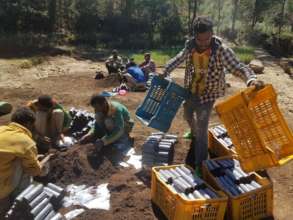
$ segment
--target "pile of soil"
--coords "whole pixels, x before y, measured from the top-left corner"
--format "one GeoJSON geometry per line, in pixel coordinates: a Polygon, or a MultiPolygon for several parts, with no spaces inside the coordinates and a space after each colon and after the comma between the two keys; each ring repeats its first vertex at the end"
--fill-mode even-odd
{"type": "Polygon", "coordinates": [[[96,185],[97,183],[110,177],[113,173],[118,171],[118,168],[116,168],[117,155],[115,153],[111,155],[112,149],[105,149],[99,153],[95,152],[95,147],[91,144],[86,145],[76,145],[72,147],[66,152],[55,152],[55,156],[50,160],[50,172],[47,177],[47,181],[55,183],[60,185],[65,186],[72,183],[77,184],[96,185]]]}
{"type": "MultiPolygon", "coordinates": [[[[74,219],[81,219],[92,220],[97,219],[97,215],[101,219],[113,220],[116,219],[141,219],[152,220],[157,218],[163,220],[164,218],[161,212],[155,207],[155,214],[154,212],[152,203],[150,201],[151,192],[150,187],[150,171],[136,170],[133,168],[123,168],[118,165],[119,162],[126,159],[119,151],[111,148],[104,148],[101,152],[97,153],[94,146],[91,143],[86,145],[75,145],[65,152],[55,151],[52,152],[56,155],[50,160],[50,172],[44,181],[48,182],[52,182],[64,187],[69,184],[73,183],[77,185],[84,184],[88,186],[94,185],[98,185],[102,183],[109,183],[108,187],[111,194],[110,200],[111,208],[109,211],[99,210],[88,210],[76,218],[74,219]]],[[[72,208],[61,210],[65,213],[72,208]]]]}
{"type": "Polygon", "coordinates": [[[100,219],[114,220],[119,219],[142,219],[147,220],[160,219],[164,220],[165,219],[160,211],[155,207],[156,212],[158,212],[160,216],[155,216],[155,213],[153,211],[152,203],[150,202],[151,192],[150,188],[148,187],[150,183],[148,178],[148,182],[142,182],[141,177],[146,175],[140,171],[126,169],[122,169],[117,173],[111,176],[108,187],[111,193],[111,197],[110,201],[111,205],[111,209],[109,211],[97,210],[88,210],[84,213],[76,218],[80,220],[96,220],[98,215],[100,219]]]}

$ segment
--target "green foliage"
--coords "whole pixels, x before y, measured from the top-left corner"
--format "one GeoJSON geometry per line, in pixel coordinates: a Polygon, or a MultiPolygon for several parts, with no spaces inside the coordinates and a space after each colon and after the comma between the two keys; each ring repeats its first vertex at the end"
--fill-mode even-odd
{"type": "Polygon", "coordinates": [[[20,68],[23,69],[28,69],[41,64],[45,61],[45,58],[40,56],[35,56],[37,57],[32,57],[29,59],[22,60],[19,65],[20,68]]]}
{"type": "MultiPolygon", "coordinates": [[[[147,51],[150,52],[153,60],[155,60],[157,65],[160,66],[164,66],[167,62],[168,61],[178,53],[180,49],[179,48],[175,48],[173,49],[169,49],[153,50],[147,51]]],[[[130,58],[134,58],[135,62],[138,64],[142,63],[144,60],[144,55],[143,55],[145,51],[131,51],[125,50],[127,51],[122,51],[119,53],[123,54],[121,55],[130,58]]]]}
{"type": "Polygon", "coordinates": [[[292,56],[293,46],[293,33],[288,31],[289,32],[283,32],[280,36],[280,38],[278,44],[279,48],[278,49],[280,50],[279,53],[286,56],[290,56],[290,53],[292,56]]]}
{"type": "Polygon", "coordinates": [[[255,58],[254,51],[255,49],[252,47],[242,46],[244,47],[234,47],[233,49],[237,56],[240,61],[246,64],[247,64],[252,60],[255,58]]]}
{"type": "Polygon", "coordinates": [[[75,14],[75,29],[77,33],[88,34],[94,34],[97,30],[98,32],[100,25],[101,27],[101,20],[98,15],[98,5],[97,1],[87,0],[76,0],[74,5],[72,6],[76,9],[74,10],[75,14]]]}
{"type": "Polygon", "coordinates": [[[282,32],[281,37],[280,35],[281,39],[289,39],[293,40],[293,32],[291,31],[284,31],[286,32],[282,32]]]}
{"type": "Polygon", "coordinates": [[[234,37],[243,38],[251,33],[255,33],[252,29],[266,34],[293,31],[293,0],[199,0],[94,0],[0,0],[0,33],[5,36],[18,35],[32,35],[35,43],[40,42],[35,38],[46,35],[46,39],[55,43],[65,42],[64,41],[55,40],[57,36],[64,37],[66,42],[78,44],[87,44],[92,46],[101,45],[108,48],[121,48],[134,49],[161,48],[183,45],[184,36],[188,34],[188,23],[193,3],[197,3],[196,15],[210,15],[214,21],[216,34],[224,33],[228,35],[232,33],[234,37]],[[233,33],[230,31],[233,25],[233,33]],[[238,2],[237,7],[233,6],[238,2]]]}
{"type": "MultiPolygon", "coordinates": [[[[265,18],[268,14],[268,10],[269,11],[274,14],[277,12],[276,8],[281,0],[240,0],[240,13],[239,13],[241,21],[242,21],[246,29],[248,30],[252,28],[259,23],[265,22],[265,18]]],[[[272,15],[271,13],[270,16],[272,15]]]]}
{"type": "Polygon", "coordinates": [[[15,1],[0,0],[0,31],[3,32],[12,32],[21,31],[28,32],[32,31],[37,32],[44,32],[48,30],[49,20],[47,8],[46,1],[42,0],[38,1],[34,0],[13,0],[15,1]]]}
{"type": "Polygon", "coordinates": [[[178,44],[181,40],[183,36],[182,37],[183,29],[182,25],[179,15],[178,17],[178,13],[175,9],[174,13],[169,13],[172,15],[161,19],[160,26],[160,34],[163,45],[174,45],[178,44]]]}

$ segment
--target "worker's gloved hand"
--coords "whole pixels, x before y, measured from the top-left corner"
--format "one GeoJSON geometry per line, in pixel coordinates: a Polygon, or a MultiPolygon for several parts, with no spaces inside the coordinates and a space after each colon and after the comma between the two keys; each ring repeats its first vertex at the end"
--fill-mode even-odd
{"type": "Polygon", "coordinates": [[[39,176],[47,176],[50,170],[49,162],[48,162],[44,164],[43,165],[41,171],[41,175],[39,176]]]}
{"type": "Polygon", "coordinates": [[[38,139],[41,143],[46,144],[51,144],[52,141],[49,137],[45,136],[39,136],[38,139]]]}
{"type": "Polygon", "coordinates": [[[64,137],[65,137],[63,133],[61,133],[59,137],[59,141],[60,140],[64,142],[64,137]]]}
{"type": "Polygon", "coordinates": [[[259,80],[254,80],[250,82],[248,86],[251,87],[249,86],[254,86],[257,91],[263,89],[265,85],[265,83],[263,81],[259,80]]]}
{"type": "Polygon", "coordinates": [[[77,142],[77,143],[81,145],[86,143],[86,136],[84,136],[80,138],[77,142]]]}
{"type": "Polygon", "coordinates": [[[54,154],[50,154],[48,155],[43,158],[42,159],[40,162],[41,168],[41,172],[40,176],[44,176],[48,175],[48,174],[50,170],[50,165],[49,163],[50,159],[53,155],[54,154]]]}
{"type": "Polygon", "coordinates": [[[77,143],[80,144],[86,144],[93,141],[93,134],[91,133],[89,133],[85,135],[80,138],[77,143]]]}
{"type": "Polygon", "coordinates": [[[99,152],[102,148],[103,146],[104,148],[104,143],[101,139],[97,139],[94,144],[96,148],[97,152],[99,152]]]}

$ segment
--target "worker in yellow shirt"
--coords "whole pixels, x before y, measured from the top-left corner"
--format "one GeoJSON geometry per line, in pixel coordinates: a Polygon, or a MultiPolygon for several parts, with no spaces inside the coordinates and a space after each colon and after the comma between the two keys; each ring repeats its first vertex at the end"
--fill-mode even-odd
{"type": "Polygon", "coordinates": [[[0,126],[0,218],[1,220],[10,207],[12,201],[20,191],[24,189],[30,184],[32,179],[31,176],[37,176],[41,174],[45,165],[37,160],[37,150],[35,142],[33,141],[31,132],[34,126],[35,120],[35,115],[33,111],[26,107],[21,107],[14,112],[11,118],[11,123],[5,126],[0,126]]]}

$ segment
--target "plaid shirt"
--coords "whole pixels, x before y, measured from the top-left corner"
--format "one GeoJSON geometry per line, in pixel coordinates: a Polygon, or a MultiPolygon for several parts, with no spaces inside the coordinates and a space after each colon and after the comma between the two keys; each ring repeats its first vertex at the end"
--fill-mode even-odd
{"type": "Polygon", "coordinates": [[[123,65],[123,61],[121,57],[119,56],[116,57],[118,58],[114,58],[114,56],[112,55],[106,60],[106,64],[110,64],[108,65],[113,66],[114,64],[120,67],[121,66],[123,65]]]}
{"type": "MultiPolygon", "coordinates": [[[[234,53],[233,50],[225,46],[221,42],[217,37],[212,37],[211,48],[212,52],[209,61],[208,69],[208,73],[205,77],[206,86],[203,93],[199,98],[200,98],[201,103],[209,102],[210,101],[214,101],[225,94],[225,75],[226,71],[227,71],[240,78],[248,85],[251,81],[256,80],[256,76],[252,70],[244,64],[239,62],[234,53]]],[[[195,50],[195,39],[191,39],[186,41],[184,49],[180,52],[166,64],[164,72],[163,72],[165,76],[169,76],[172,71],[184,61],[186,60],[186,65],[184,83],[184,87],[190,91],[191,91],[192,81],[194,74],[196,74],[194,65],[192,59],[192,54],[195,50]]]]}
{"type": "Polygon", "coordinates": [[[145,61],[138,66],[145,72],[148,73],[155,73],[156,71],[156,66],[154,61],[153,60],[149,60],[148,62],[145,61]]]}

